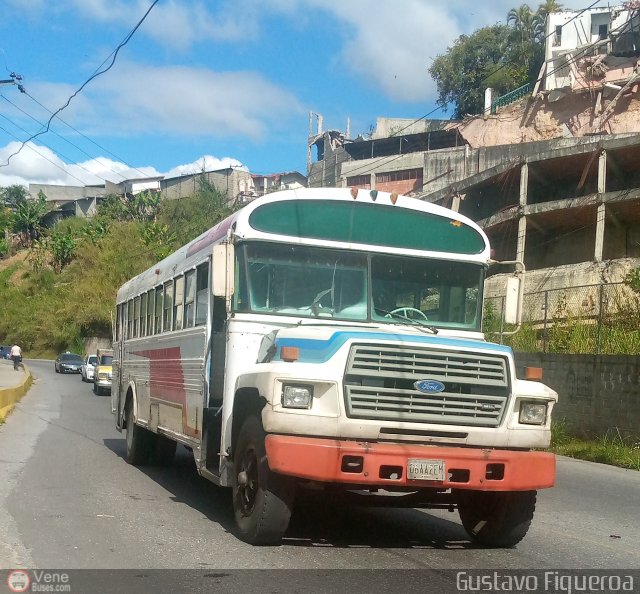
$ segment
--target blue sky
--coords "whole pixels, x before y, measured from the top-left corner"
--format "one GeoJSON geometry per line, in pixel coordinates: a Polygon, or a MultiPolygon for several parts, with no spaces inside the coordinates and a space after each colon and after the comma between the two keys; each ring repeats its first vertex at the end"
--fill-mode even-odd
{"type": "MultiPolygon", "coordinates": [[[[505,19],[509,9],[521,3],[501,0],[456,0],[448,3],[425,0],[160,0],[128,43],[120,51],[112,69],[91,81],[72,101],[51,124],[51,131],[33,140],[5,166],[8,157],[48,119],[107,59],[151,6],[152,0],[0,0],[0,79],[8,79],[11,72],[22,74],[25,95],[12,85],[0,86],[0,187],[16,183],[92,184],[150,175],[171,175],[237,165],[262,174],[296,170],[306,174],[309,111],[322,114],[326,128],[344,129],[349,116],[352,136],[369,131],[378,117],[420,118],[435,108],[435,85],[428,75],[429,63],[460,35],[505,19]]],[[[564,1],[566,8],[583,8],[592,2],[564,1]]],[[[438,111],[432,117],[449,117],[438,111]]]]}

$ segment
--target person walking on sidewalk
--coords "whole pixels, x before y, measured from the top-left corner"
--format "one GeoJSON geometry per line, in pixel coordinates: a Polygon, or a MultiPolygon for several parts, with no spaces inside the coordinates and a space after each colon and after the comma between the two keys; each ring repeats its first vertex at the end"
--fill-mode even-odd
{"type": "Polygon", "coordinates": [[[18,344],[14,344],[11,349],[10,354],[14,366],[14,370],[18,370],[20,368],[22,359],[22,354],[20,346],[18,344]]]}

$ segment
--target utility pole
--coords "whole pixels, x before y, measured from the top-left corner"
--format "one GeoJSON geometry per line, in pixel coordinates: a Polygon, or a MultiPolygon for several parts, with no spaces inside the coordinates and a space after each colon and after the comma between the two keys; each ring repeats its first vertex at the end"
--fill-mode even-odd
{"type": "Polygon", "coordinates": [[[4,80],[0,80],[0,86],[7,85],[16,85],[21,93],[26,92],[22,84],[23,77],[19,74],[13,72],[9,74],[10,78],[4,80]]]}

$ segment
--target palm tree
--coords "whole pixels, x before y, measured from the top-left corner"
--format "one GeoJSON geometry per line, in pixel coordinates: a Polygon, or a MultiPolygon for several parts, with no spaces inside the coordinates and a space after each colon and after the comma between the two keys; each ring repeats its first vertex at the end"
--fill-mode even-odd
{"type": "Polygon", "coordinates": [[[537,13],[541,18],[544,24],[549,13],[558,12],[564,9],[563,5],[555,0],[545,0],[545,2],[540,4],[537,9],[537,13]]]}
{"type": "Polygon", "coordinates": [[[539,21],[536,17],[538,13],[534,13],[528,4],[523,4],[518,8],[514,8],[510,10],[507,16],[507,25],[513,25],[514,29],[519,36],[522,44],[534,42],[538,40],[539,32],[539,21]]]}

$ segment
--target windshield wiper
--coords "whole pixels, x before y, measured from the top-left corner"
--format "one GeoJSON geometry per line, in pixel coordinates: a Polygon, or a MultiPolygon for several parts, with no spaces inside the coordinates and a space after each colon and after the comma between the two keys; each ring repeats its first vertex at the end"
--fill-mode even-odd
{"type": "Polygon", "coordinates": [[[384,314],[388,317],[399,320],[406,324],[414,326],[420,329],[424,329],[429,330],[433,334],[438,334],[439,330],[435,326],[423,323],[420,319],[413,319],[399,313],[376,308],[376,309],[384,314]]]}

